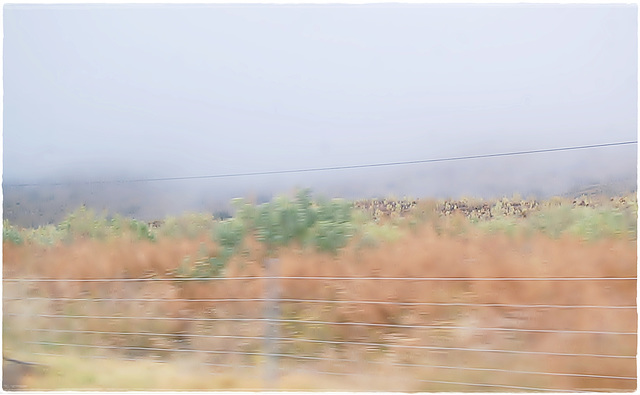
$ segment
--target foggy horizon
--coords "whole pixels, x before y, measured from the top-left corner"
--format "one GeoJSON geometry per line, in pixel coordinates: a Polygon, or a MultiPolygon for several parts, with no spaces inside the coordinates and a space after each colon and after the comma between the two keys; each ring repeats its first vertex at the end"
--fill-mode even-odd
{"type": "MultiPolygon", "coordinates": [[[[9,184],[185,177],[400,162],[611,143],[637,140],[637,5],[425,4],[317,5],[8,5],[4,7],[4,75],[3,174],[5,209],[27,195],[64,196],[65,186],[16,188],[9,184]]],[[[200,201],[223,201],[238,194],[278,194],[297,187],[310,188],[331,196],[475,196],[559,194],[586,184],[604,184],[624,180],[633,189],[637,175],[637,144],[627,146],[449,162],[290,174],[93,186],[81,201],[101,200],[99,204],[117,211],[125,195],[142,208],[150,198],[163,202],[157,216],[177,210],[208,206],[200,201]]]]}

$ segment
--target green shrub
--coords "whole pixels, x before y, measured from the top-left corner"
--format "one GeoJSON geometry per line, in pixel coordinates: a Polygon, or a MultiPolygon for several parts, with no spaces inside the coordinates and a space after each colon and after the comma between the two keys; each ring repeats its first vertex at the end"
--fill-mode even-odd
{"type": "Polygon", "coordinates": [[[84,205],[72,212],[58,225],[58,230],[64,233],[66,241],[77,237],[94,238],[104,238],[109,233],[108,230],[109,226],[105,217],[106,216],[96,216],[93,210],[87,209],[84,205]]]}
{"type": "Polygon", "coordinates": [[[24,240],[19,231],[14,228],[10,223],[9,220],[3,220],[3,242],[10,242],[14,244],[22,244],[24,240]]]}
{"type": "Polygon", "coordinates": [[[39,227],[36,229],[27,229],[23,230],[24,238],[36,244],[43,245],[53,245],[63,240],[65,236],[65,233],[58,230],[56,226],[52,225],[47,225],[45,226],[39,227]]]}
{"type": "Polygon", "coordinates": [[[319,221],[313,229],[312,238],[314,245],[319,251],[328,252],[335,254],[338,250],[346,245],[349,239],[353,234],[353,228],[351,224],[347,222],[341,222],[319,221]]]}
{"type": "MultiPolygon", "coordinates": [[[[371,247],[376,246],[381,242],[392,242],[397,240],[403,236],[405,232],[403,232],[400,226],[390,223],[380,223],[370,222],[368,223],[364,223],[352,229],[354,234],[357,232],[361,237],[358,245],[364,247],[371,247]]],[[[409,227],[413,229],[416,225],[409,221],[409,227]]]]}
{"type": "Polygon", "coordinates": [[[316,203],[312,202],[309,191],[304,189],[293,199],[278,197],[270,202],[255,206],[248,204],[240,199],[233,202],[237,210],[236,218],[247,230],[252,232],[260,242],[266,245],[270,253],[274,253],[279,247],[295,243],[303,245],[313,245],[320,251],[335,252],[346,244],[353,232],[351,221],[352,204],[342,200],[321,200],[316,203]]]}
{"type": "Polygon", "coordinates": [[[223,250],[223,253],[219,256],[209,256],[204,245],[202,245],[198,256],[192,264],[190,257],[185,257],[183,264],[176,270],[177,277],[198,278],[204,278],[219,277],[223,275],[226,264],[231,255],[230,250],[223,250]]]}
{"type": "Polygon", "coordinates": [[[567,231],[572,234],[587,240],[592,240],[604,237],[614,237],[633,236],[636,230],[626,222],[623,214],[620,210],[597,209],[592,209],[585,207],[578,207],[574,209],[572,224],[568,227],[567,231]]]}
{"type": "Polygon", "coordinates": [[[236,249],[242,242],[245,236],[245,226],[237,219],[234,218],[222,221],[217,224],[214,231],[214,238],[220,245],[223,249],[236,249]]]}
{"type": "Polygon", "coordinates": [[[136,238],[140,240],[145,240],[156,241],[155,233],[151,232],[147,223],[132,219],[129,223],[129,228],[133,233],[136,238]]]}
{"type": "Polygon", "coordinates": [[[595,240],[605,237],[627,237],[635,240],[637,232],[637,224],[634,214],[615,208],[602,206],[598,207],[573,207],[569,205],[559,205],[555,200],[552,204],[548,204],[542,209],[523,219],[507,216],[495,217],[488,221],[475,223],[478,228],[492,232],[501,232],[511,235],[521,232],[528,234],[542,233],[554,238],[569,234],[587,240],[595,240]]]}
{"type": "Polygon", "coordinates": [[[167,217],[156,231],[159,236],[174,237],[174,238],[183,237],[193,239],[206,234],[212,231],[216,225],[216,221],[211,214],[188,213],[178,217],[167,217]]]}

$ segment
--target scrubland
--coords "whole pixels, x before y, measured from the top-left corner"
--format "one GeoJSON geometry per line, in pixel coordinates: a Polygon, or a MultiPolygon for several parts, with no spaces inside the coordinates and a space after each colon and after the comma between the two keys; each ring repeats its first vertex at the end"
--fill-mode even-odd
{"type": "Polygon", "coordinates": [[[346,216],[325,215],[322,204],[312,232],[278,245],[268,233],[238,228],[235,223],[195,214],[148,224],[123,218],[108,218],[81,208],[60,225],[34,229],[17,229],[5,222],[3,250],[4,297],[3,332],[5,356],[46,364],[46,372],[25,377],[22,384],[29,389],[163,389],[186,390],[255,389],[409,391],[634,390],[636,386],[637,313],[636,309],[637,205],[635,197],[556,199],[540,202],[511,199],[496,201],[358,201],[346,216]],[[265,381],[267,310],[273,306],[267,299],[269,287],[277,289],[277,360],[279,379],[265,381]],[[276,257],[275,280],[265,266],[267,257],[276,257]]]}

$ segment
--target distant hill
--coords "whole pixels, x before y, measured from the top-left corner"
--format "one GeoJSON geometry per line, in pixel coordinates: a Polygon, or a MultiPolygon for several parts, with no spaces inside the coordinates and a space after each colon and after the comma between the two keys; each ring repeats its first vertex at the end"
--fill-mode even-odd
{"type": "Polygon", "coordinates": [[[599,195],[610,196],[623,195],[629,193],[637,193],[637,184],[636,179],[630,178],[615,180],[607,182],[586,184],[569,189],[566,193],[562,194],[563,196],[575,198],[585,195],[589,196],[592,195],[599,195]]]}
{"type": "MultiPolygon", "coordinates": [[[[268,185],[258,185],[254,188],[249,187],[205,188],[188,188],[184,185],[165,185],[149,183],[133,184],[82,185],[37,187],[4,187],[3,218],[18,226],[33,227],[60,222],[71,212],[82,205],[107,214],[118,214],[147,221],[165,218],[169,215],[178,215],[188,211],[195,212],[209,212],[218,217],[227,216],[231,209],[229,202],[233,197],[245,197],[257,203],[268,201],[274,195],[288,192],[292,188],[274,183],[270,189],[268,185]]],[[[589,181],[576,182],[562,188],[562,183],[554,188],[525,189],[526,184],[509,186],[491,182],[492,173],[476,180],[477,186],[462,177],[455,183],[447,184],[447,178],[453,179],[456,175],[447,173],[439,179],[427,174],[402,177],[395,177],[391,174],[372,180],[365,177],[350,180],[336,179],[332,182],[318,183],[312,189],[318,194],[331,197],[343,197],[351,199],[393,196],[397,197],[410,196],[416,198],[437,197],[469,197],[490,198],[508,196],[518,193],[525,197],[535,196],[541,198],[552,196],[578,197],[582,195],[621,195],[637,192],[636,177],[628,177],[599,182],[589,181]]],[[[299,186],[308,187],[300,181],[299,186]]]]}

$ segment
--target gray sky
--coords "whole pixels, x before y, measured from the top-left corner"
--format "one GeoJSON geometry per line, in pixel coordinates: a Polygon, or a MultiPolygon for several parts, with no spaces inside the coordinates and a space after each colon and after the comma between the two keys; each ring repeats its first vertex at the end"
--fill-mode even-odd
{"type": "MultiPolygon", "coordinates": [[[[4,13],[4,180],[57,180],[74,174],[85,179],[112,175],[151,176],[181,176],[400,161],[633,140],[637,137],[637,5],[381,5],[360,6],[178,5],[5,5],[4,13]]],[[[630,160],[629,174],[635,174],[635,147],[621,151],[610,148],[611,160],[620,160],[621,152],[630,160]]],[[[565,160],[558,154],[549,160],[565,160]]]]}

